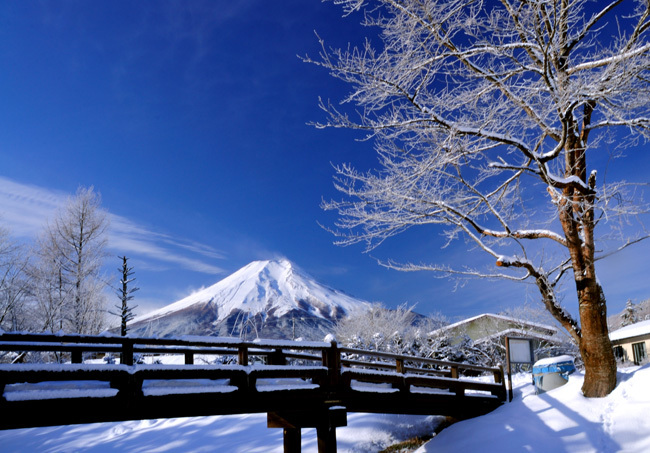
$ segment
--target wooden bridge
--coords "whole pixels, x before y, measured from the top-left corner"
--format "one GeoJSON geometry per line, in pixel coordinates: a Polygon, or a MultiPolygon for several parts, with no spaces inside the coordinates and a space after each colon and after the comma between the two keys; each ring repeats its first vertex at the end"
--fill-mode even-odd
{"type": "Polygon", "coordinates": [[[460,419],[473,417],[490,412],[505,401],[506,393],[503,370],[408,356],[338,347],[336,343],[276,341],[272,340],[248,342],[225,338],[189,337],[179,339],[2,333],[0,339],[0,429],[7,429],[100,422],[267,412],[268,427],[284,428],[284,452],[300,452],[301,428],[316,428],[320,452],[336,452],[336,427],[347,425],[347,412],[356,412],[445,415],[460,419]],[[160,355],[178,355],[180,365],[138,363],[144,356],[150,362],[160,355]],[[60,363],[22,363],[28,354],[46,354],[60,363]],[[101,363],[105,354],[120,355],[119,364],[101,363]],[[463,374],[484,375],[481,380],[466,378],[463,374]]]}

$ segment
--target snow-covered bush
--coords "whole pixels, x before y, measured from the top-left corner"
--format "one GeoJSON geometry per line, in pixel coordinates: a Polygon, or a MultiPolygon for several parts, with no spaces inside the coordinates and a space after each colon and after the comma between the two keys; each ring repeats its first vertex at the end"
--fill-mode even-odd
{"type": "MultiPolygon", "coordinates": [[[[430,358],[434,356],[428,336],[428,332],[439,328],[448,323],[444,316],[438,314],[426,317],[412,312],[413,307],[409,307],[404,304],[394,309],[389,309],[380,304],[373,304],[370,310],[366,311],[344,319],[335,326],[335,336],[341,346],[372,351],[386,352],[430,358]]],[[[349,357],[353,359],[358,357],[349,357]]]]}

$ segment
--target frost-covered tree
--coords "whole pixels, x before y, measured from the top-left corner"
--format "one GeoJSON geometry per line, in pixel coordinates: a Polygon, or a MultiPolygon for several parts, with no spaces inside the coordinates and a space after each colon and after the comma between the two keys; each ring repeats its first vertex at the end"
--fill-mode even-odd
{"type": "Polygon", "coordinates": [[[633,324],[639,321],[637,314],[638,308],[633,302],[629,299],[626,303],[625,309],[621,315],[622,321],[622,327],[633,324]]]}
{"type": "Polygon", "coordinates": [[[32,330],[39,332],[54,332],[64,329],[64,321],[66,317],[66,310],[69,305],[68,283],[64,279],[63,272],[58,258],[47,255],[43,249],[37,249],[32,264],[28,267],[30,299],[32,307],[32,330]]]}
{"type": "Polygon", "coordinates": [[[25,297],[27,293],[27,284],[25,272],[28,262],[28,257],[23,247],[12,239],[8,231],[0,227],[0,329],[13,331],[26,329],[28,325],[28,318],[25,301],[25,297]]]}
{"type": "Polygon", "coordinates": [[[396,347],[405,330],[410,327],[413,315],[410,309],[404,306],[400,306],[394,312],[379,304],[373,304],[370,309],[343,319],[336,325],[334,333],[340,344],[350,347],[367,350],[392,352],[397,353],[401,352],[396,347]]]}
{"type": "Polygon", "coordinates": [[[389,309],[377,302],[368,309],[342,319],[335,327],[334,334],[340,344],[348,347],[373,351],[390,352],[396,354],[405,354],[423,357],[430,357],[428,333],[448,323],[443,316],[438,314],[427,317],[423,317],[414,313],[413,308],[403,304],[394,309],[389,309]]]}
{"type": "Polygon", "coordinates": [[[329,49],[322,40],[321,58],[304,60],[324,67],[335,77],[354,86],[341,107],[322,102],[329,119],[316,126],[364,130],[376,145],[381,169],[364,173],[347,164],[336,167],[335,187],[346,196],[343,200],[324,203],[324,208],[340,214],[336,230],[342,245],[366,243],[369,250],[411,227],[440,224],[450,241],[464,239],[493,259],[494,269],[475,268],[475,250],[467,255],[468,266],[457,270],[441,262],[419,265],[389,261],[384,265],[403,270],[431,270],[446,275],[492,277],[535,283],[545,307],[578,343],[585,366],[584,395],[591,397],[605,396],[616,386],[616,366],[607,330],[605,296],[596,274],[597,260],[646,236],[622,234],[629,216],[639,212],[633,186],[622,182],[605,182],[603,170],[609,157],[620,157],[621,150],[647,138],[650,121],[649,47],[650,5],[646,0],[616,0],[597,2],[585,0],[494,1],[466,0],[335,0],[350,15],[363,10],[363,22],[374,35],[359,47],[329,49]],[[557,291],[565,278],[574,281],[579,320],[562,307],[557,291]]]}
{"type": "Polygon", "coordinates": [[[438,360],[457,362],[480,366],[493,367],[504,363],[500,358],[499,353],[492,344],[474,342],[468,335],[452,336],[446,333],[442,334],[429,335],[429,353],[428,357],[438,360]]]}
{"type": "Polygon", "coordinates": [[[101,197],[91,188],[78,188],[75,196],[69,199],[66,205],[56,213],[53,221],[49,223],[39,241],[37,253],[38,258],[33,272],[36,277],[34,293],[40,307],[47,307],[46,330],[61,329],[68,332],[87,334],[97,334],[104,328],[105,298],[104,291],[106,284],[100,273],[106,253],[106,231],[108,227],[108,216],[101,208],[101,197]]]}
{"type": "Polygon", "coordinates": [[[128,324],[135,316],[133,311],[137,306],[128,305],[129,303],[134,297],[133,293],[139,290],[139,288],[133,286],[129,287],[135,280],[133,267],[128,267],[128,258],[125,256],[119,257],[122,261],[122,266],[118,270],[121,274],[119,283],[121,285],[117,288],[116,292],[121,302],[121,304],[115,307],[119,311],[110,313],[120,317],[120,330],[121,336],[125,336],[128,331],[128,324]]]}

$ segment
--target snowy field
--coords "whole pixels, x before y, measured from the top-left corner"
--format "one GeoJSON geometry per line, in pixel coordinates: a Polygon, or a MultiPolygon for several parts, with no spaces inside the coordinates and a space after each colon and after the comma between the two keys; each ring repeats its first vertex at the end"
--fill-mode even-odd
{"type": "MultiPolygon", "coordinates": [[[[551,452],[555,453],[602,452],[650,452],[650,418],[646,415],[650,407],[650,365],[619,370],[619,385],[608,398],[588,400],[580,392],[583,376],[578,373],[572,375],[567,385],[542,395],[535,395],[529,374],[515,378],[515,399],[488,415],[452,425],[419,449],[418,453],[465,452],[551,452]]],[[[0,452],[46,452],[50,453],[79,452],[173,452],[194,453],[205,452],[282,453],[282,430],[266,428],[266,416],[262,414],[250,415],[207,417],[84,425],[0,431],[0,452]]],[[[359,414],[348,414],[348,427],[337,428],[338,452],[376,452],[398,441],[431,433],[440,419],[435,417],[359,414]]],[[[304,429],[303,434],[303,452],[317,452],[315,430],[304,429]]]]}

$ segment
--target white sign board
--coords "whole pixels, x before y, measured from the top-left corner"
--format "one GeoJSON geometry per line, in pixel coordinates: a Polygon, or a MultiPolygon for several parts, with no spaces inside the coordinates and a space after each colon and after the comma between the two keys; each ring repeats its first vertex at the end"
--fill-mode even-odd
{"type": "Polygon", "coordinates": [[[533,363],[534,359],[531,355],[532,350],[531,345],[531,340],[527,339],[509,339],[509,349],[510,361],[513,363],[533,363]]]}

